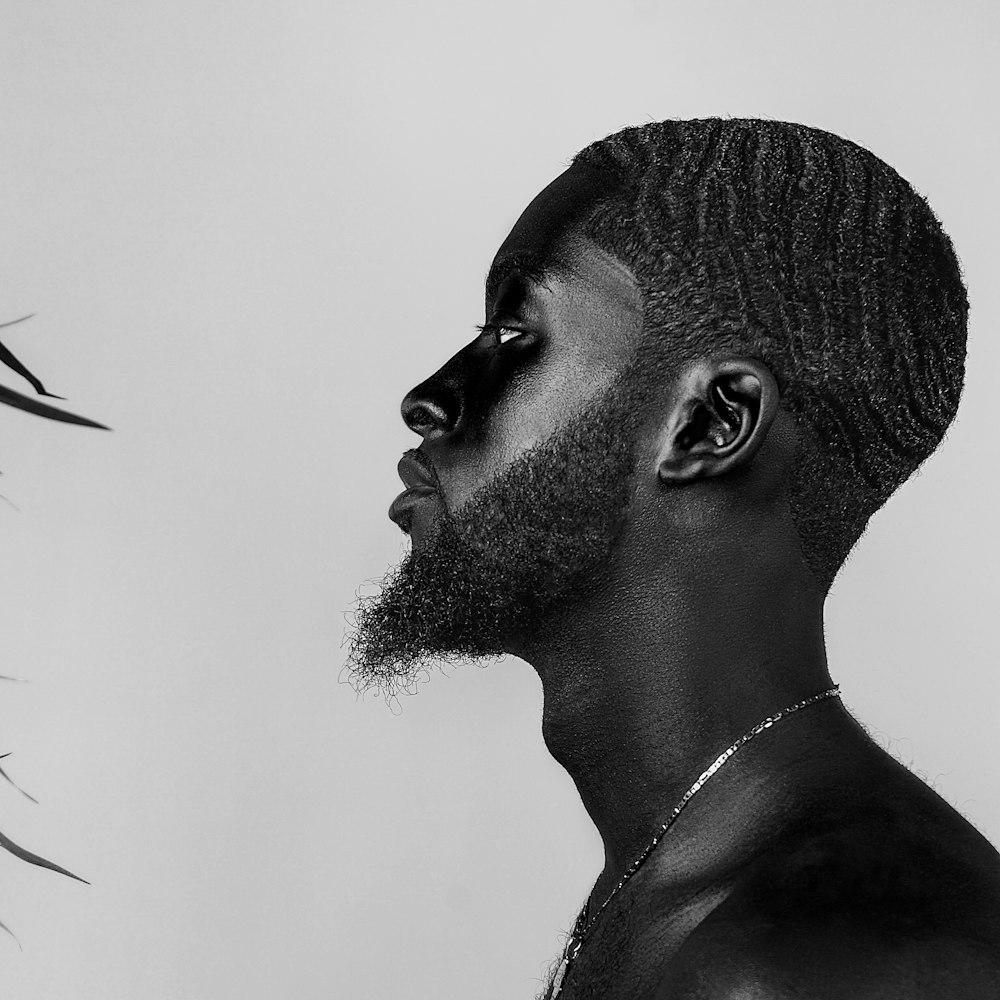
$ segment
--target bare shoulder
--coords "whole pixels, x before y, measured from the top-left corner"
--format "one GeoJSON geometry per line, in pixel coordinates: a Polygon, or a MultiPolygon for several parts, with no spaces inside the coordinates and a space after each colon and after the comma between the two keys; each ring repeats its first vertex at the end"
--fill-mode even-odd
{"type": "Polygon", "coordinates": [[[936,838],[890,836],[876,824],[816,834],[798,841],[794,849],[763,859],[687,940],[673,958],[654,1000],[932,1000],[994,1000],[1000,996],[1000,857],[984,839],[955,848],[936,838]]]}
{"type": "Polygon", "coordinates": [[[702,938],[697,949],[690,949],[660,986],[654,1000],[952,1000],[995,1000],[1000,994],[1000,965],[986,947],[945,935],[920,941],[894,942],[878,936],[871,928],[839,925],[835,920],[806,923],[773,924],[766,928],[716,930],[711,942],[702,938]]]}

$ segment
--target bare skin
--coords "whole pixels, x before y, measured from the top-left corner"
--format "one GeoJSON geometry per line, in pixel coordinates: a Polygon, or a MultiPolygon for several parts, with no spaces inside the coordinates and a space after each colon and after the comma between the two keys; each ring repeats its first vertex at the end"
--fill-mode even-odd
{"type": "MultiPolygon", "coordinates": [[[[543,733],[550,752],[569,772],[605,844],[605,865],[590,899],[593,913],[696,777],[724,748],[768,715],[831,687],[823,635],[824,592],[804,562],[784,492],[798,436],[769,369],[753,358],[720,354],[694,359],[669,374],[643,411],[632,497],[618,542],[594,592],[551,615],[544,628],[510,635],[505,647],[537,668],[544,691],[543,733]]],[[[617,895],[589,936],[560,997],[648,998],[652,1000],[735,1000],[739,998],[1000,997],[1000,856],[977,831],[930,789],[881,751],[837,700],[801,710],[749,743],[706,784],[634,879],[617,895]]],[[[401,408],[438,480],[437,489],[412,507],[414,547],[432,534],[439,504],[455,511],[477,489],[596,396],[630,361],[642,332],[641,300],[634,275],[584,236],[582,223],[606,189],[601,177],[573,167],[542,192],[523,214],[495,257],[486,303],[487,322],[509,332],[502,359],[473,342],[407,396],[401,408]]]]}

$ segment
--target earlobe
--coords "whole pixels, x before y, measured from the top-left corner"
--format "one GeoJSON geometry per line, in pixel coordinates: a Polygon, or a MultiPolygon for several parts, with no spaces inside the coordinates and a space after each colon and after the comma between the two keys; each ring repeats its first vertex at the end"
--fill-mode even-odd
{"type": "Polygon", "coordinates": [[[778,408],[778,392],[776,382],[769,369],[754,358],[728,358],[721,360],[701,360],[683,371],[679,377],[671,408],[664,423],[658,462],[658,474],[661,482],[679,486],[700,479],[722,475],[747,465],[765,440],[778,408]]]}

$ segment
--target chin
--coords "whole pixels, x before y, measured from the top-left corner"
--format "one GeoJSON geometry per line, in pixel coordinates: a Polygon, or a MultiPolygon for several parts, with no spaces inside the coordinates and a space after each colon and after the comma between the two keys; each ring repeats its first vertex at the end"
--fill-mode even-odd
{"type": "Polygon", "coordinates": [[[408,528],[407,532],[415,549],[425,547],[436,535],[439,516],[444,506],[440,493],[434,492],[416,498],[408,510],[408,528]]]}

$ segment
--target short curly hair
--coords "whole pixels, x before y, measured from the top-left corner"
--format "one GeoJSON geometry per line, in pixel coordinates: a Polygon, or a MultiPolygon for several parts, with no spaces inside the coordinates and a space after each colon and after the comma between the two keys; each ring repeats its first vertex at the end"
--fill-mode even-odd
{"type": "Polygon", "coordinates": [[[666,121],[625,129],[584,148],[572,162],[608,173],[614,183],[585,226],[588,237],[632,268],[640,285],[644,317],[643,351],[670,364],[720,349],[754,356],[770,368],[802,440],[790,486],[790,504],[806,562],[826,590],[871,516],[935,449],[955,415],[963,386],[968,300],[955,250],[926,201],[891,167],[855,143],[812,127],[770,120],[710,118],[666,121]]]}

